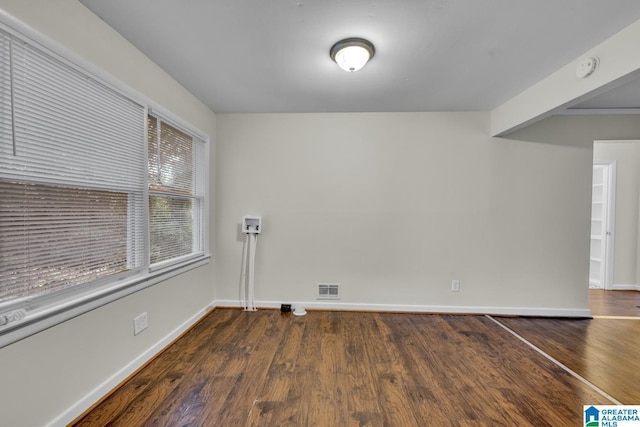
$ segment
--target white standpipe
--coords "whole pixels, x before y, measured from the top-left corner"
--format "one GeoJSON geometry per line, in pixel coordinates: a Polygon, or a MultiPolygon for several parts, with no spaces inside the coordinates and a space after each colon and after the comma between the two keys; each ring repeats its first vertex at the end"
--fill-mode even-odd
{"type": "Polygon", "coordinates": [[[258,234],[262,231],[261,221],[261,217],[251,216],[245,216],[243,219],[242,230],[247,235],[243,251],[243,255],[241,277],[241,291],[240,289],[242,307],[246,311],[256,311],[255,300],[255,260],[258,234]],[[247,276],[247,269],[248,271],[248,279],[247,276]]]}
{"type": "Polygon", "coordinates": [[[248,304],[247,305],[246,288],[246,280],[247,258],[249,242],[249,235],[247,232],[245,242],[243,246],[242,262],[241,266],[240,289],[240,297],[243,310],[247,310],[248,304]]]}
{"type": "Polygon", "coordinates": [[[250,248],[249,246],[250,255],[248,269],[249,267],[248,293],[248,303],[247,310],[253,311],[257,310],[255,303],[255,259],[257,243],[257,234],[250,234],[250,248]]]}

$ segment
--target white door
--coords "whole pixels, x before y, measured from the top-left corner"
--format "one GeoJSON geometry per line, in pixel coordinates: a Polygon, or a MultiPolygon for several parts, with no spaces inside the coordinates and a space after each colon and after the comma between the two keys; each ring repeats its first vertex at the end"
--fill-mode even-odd
{"type": "Polygon", "coordinates": [[[608,163],[595,163],[593,167],[592,199],[590,251],[589,287],[597,289],[610,289],[612,281],[613,233],[615,178],[615,162],[608,163]]]}

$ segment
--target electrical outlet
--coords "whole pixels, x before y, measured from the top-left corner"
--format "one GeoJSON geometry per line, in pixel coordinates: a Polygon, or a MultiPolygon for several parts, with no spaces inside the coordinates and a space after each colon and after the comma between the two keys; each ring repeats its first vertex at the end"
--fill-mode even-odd
{"type": "Polygon", "coordinates": [[[147,329],[148,325],[147,313],[145,312],[134,318],[134,336],[137,335],[143,331],[147,329]]]}
{"type": "Polygon", "coordinates": [[[460,281],[458,280],[452,280],[451,285],[451,291],[454,292],[459,292],[460,290],[460,281]]]}

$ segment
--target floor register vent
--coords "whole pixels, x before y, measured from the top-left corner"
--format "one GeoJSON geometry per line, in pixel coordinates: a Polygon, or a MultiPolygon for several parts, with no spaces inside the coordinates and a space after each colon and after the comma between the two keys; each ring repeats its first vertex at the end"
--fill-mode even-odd
{"type": "Polygon", "coordinates": [[[317,299],[340,299],[339,284],[327,283],[319,283],[318,288],[317,299]]]}

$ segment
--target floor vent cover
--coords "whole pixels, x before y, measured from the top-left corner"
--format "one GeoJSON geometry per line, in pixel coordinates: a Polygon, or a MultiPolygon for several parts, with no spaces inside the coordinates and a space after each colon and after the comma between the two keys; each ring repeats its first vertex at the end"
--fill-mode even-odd
{"type": "Polygon", "coordinates": [[[339,284],[327,283],[319,283],[318,288],[317,299],[340,299],[339,284]]]}

